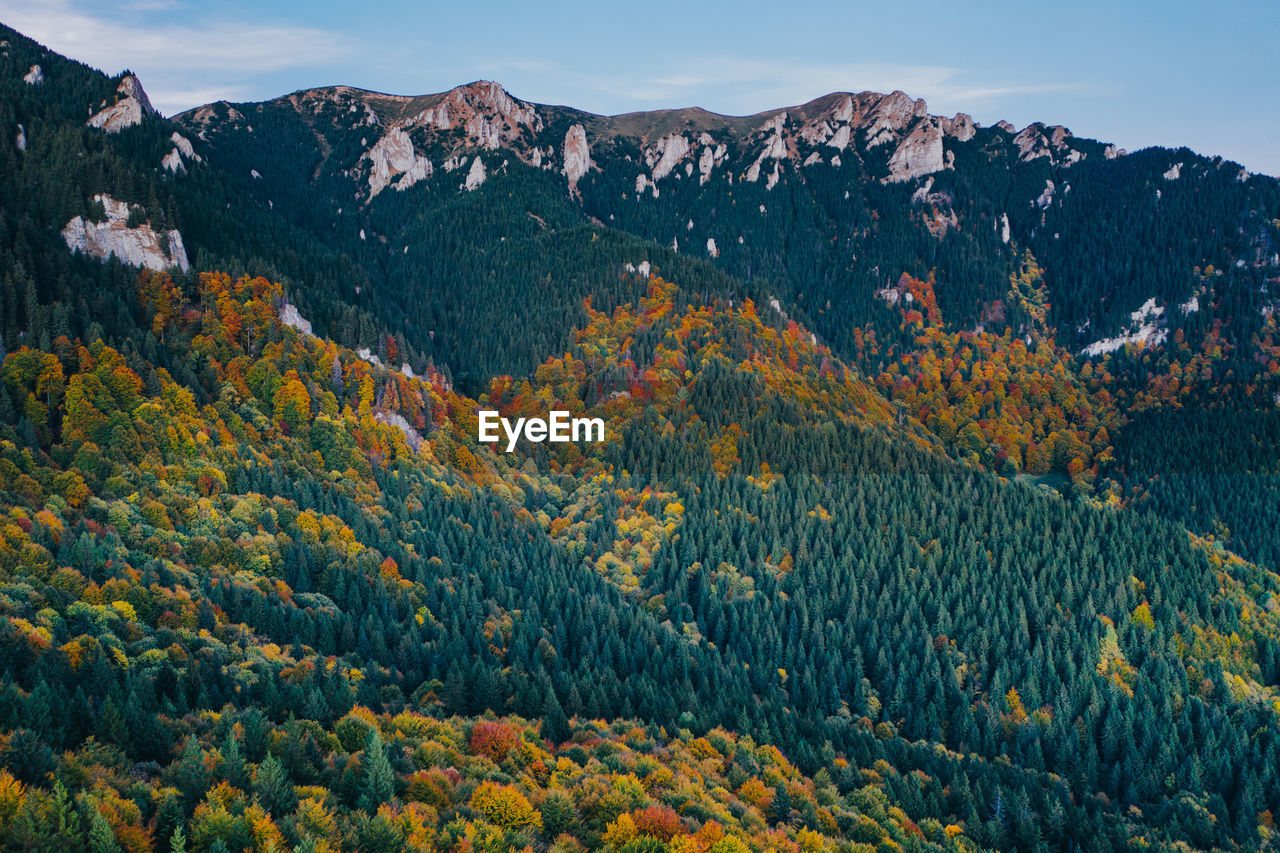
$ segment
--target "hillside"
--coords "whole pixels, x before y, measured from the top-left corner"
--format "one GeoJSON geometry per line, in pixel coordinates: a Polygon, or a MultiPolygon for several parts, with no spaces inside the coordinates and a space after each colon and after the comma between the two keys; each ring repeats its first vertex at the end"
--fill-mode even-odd
{"type": "Polygon", "coordinates": [[[1,40],[0,160],[0,845],[45,850],[608,850],[612,851],[1260,849],[1272,844],[1280,791],[1280,582],[1274,538],[1276,325],[1268,298],[1280,209],[1277,182],[1186,151],[1122,153],[1046,126],[981,128],[901,95],[839,95],[745,119],[688,111],[606,117],[522,102],[485,82],[415,99],[330,87],[259,104],[214,104],[168,120],[153,112],[136,76],[106,77],[4,29],[1,40]],[[519,443],[513,452],[476,440],[479,409],[532,418],[556,407],[604,421],[602,444],[519,443]]]}

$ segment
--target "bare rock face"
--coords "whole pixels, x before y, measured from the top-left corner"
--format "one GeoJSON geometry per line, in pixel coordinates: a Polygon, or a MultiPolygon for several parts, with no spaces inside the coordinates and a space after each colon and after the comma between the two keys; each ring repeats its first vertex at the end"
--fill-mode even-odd
{"type": "Polygon", "coordinates": [[[314,336],[313,331],[312,324],[301,315],[296,306],[290,303],[286,302],[281,307],[279,316],[282,323],[296,329],[305,336],[314,336]]]}
{"type": "Polygon", "coordinates": [[[411,168],[403,174],[393,187],[397,192],[403,191],[418,182],[429,178],[434,170],[432,162],[424,156],[418,156],[411,168]]]}
{"type": "Polygon", "coordinates": [[[40,66],[37,64],[32,66],[27,74],[23,78],[24,82],[30,85],[41,85],[44,81],[44,76],[40,66]]]}
{"type": "MultiPolygon", "coordinates": [[[[750,183],[758,181],[763,163],[767,159],[781,160],[788,158],[790,151],[785,131],[789,117],[785,111],[774,116],[756,132],[756,137],[763,142],[763,148],[747,171],[746,178],[750,183]]],[[[766,181],[766,188],[771,190],[780,178],[777,163],[766,181]]]]}
{"type": "Polygon", "coordinates": [[[1132,318],[1128,328],[1123,334],[1112,338],[1102,339],[1089,344],[1080,352],[1084,355],[1094,357],[1118,350],[1129,345],[1134,344],[1144,347],[1158,346],[1164,343],[1168,335],[1165,314],[1165,307],[1158,305],[1153,296],[1129,316],[1132,318]]]}
{"type": "MultiPolygon", "coordinates": [[[[859,123],[867,128],[867,137],[872,137],[882,130],[901,131],[911,124],[914,120],[928,116],[926,102],[922,99],[913,100],[901,90],[887,95],[870,95],[868,109],[863,112],[864,118],[859,123]]],[[[868,92],[859,98],[867,97],[868,92]]]]}
{"type": "Polygon", "coordinates": [[[117,88],[118,99],[115,104],[106,107],[93,115],[87,122],[88,126],[99,128],[108,133],[116,133],[127,127],[139,124],[145,116],[157,114],[136,76],[130,74],[125,76],[117,88]]]}
{"type": "Polygon", "coordinates": [[[1074,137],[1067,128],[1060,126],[1047,127],[1039,123],[1033,123],[1015,135],[1013,141],[1019,150],[1019,160],[1027,162],[1044,157],[1048,157],[1051,163],[1074,163],[1084,158],[1084,154],[1072,148],[1069,141],[1074,137]]]}
{"type": "Polygon", "coordinates": [[[1048,208],[1052,203],[1056,189],[1054,181],[1046,179],[1046,185],[1033,204],[1043,210],[1048,208]]]}
{"type": "Polygon", "coordinates": [[[485,181],[487,176],[485,167],[480,157],[473,158],[472,165],[465,179],[464,188],[468,191],[472,191],[480,187],[485,181]]]}
{"type": "Polygon", "coordinates": [[[460,127],[464,129],[469,142],[490,150],[511,147],[521,138],[526,129],[534,135],[543,129],[542,118],[533,106],[512,98],[499,84],[489,81],[481,81],[453,89],[437,104],[424,110],[416,116],[408,120],[407,124],[444,130],[460,127]]]}
{"type": "Polygon", "coordinates": [[[1043,131],[1043,125],[1033,124],[1025,128],[1016,135],[1013,140],[1019,151],[1018,159],[1027,162],[1044,157],[1051,157],[1048,141],[1043,131]]]}
{"type": "Polygon", "coordinates": [[[24,125],[19,124],[15,140],[15,144],[18,151],[25,151],[27,147],[27,142],[24,125]]]}
{"type": "Polygon", "coordinates": [[[703,185],[709,181],[715,164],[715,156],[712,148],[709,146],[704,148],[700,157],[698,167],[700,176],[698,184],[703,185]]]}
{"type": "Polygon", "coordinates": [[[836,129],[826,144],[831,147],[835,148],[839,151],[845,150],[849,144],[851,137],[851,129],[849,125],[843,125],[836,129]]]}
{"type": "Polygon", "coordinates": [[[103,205],[107,218],[102,222],[89,222],[79,215],[70,220],[61,232],[64,240],[72,253],[83,253],[99,260],[105,260],[113,255],[124,263],[160,271],[176,266],[185,272],[190,267],[180,233],[175,229],[159,235],[146,223],[130,229],[127,224],[130,214],[130,205],[99,193],[93,200],[103,205]]]}
{"type": "Polygon", "coordinates": [[[412,141],[407,133],[399,127],[394,127],[362,156],[362,160],[369,160],[372,166],[369,178],[371,198],[379,193],[396,177],[413,169],[417,161],[412,141]]]}
{"type": "Polygon", "coordinates": [[[690,151],[689,141],[682,135],[673,132],[659,141],[653,150],[646,152],[646,158],[652,166],[652,179],[655,183],[670,173],[674,168],[690,151]]]}
{"type": "Polygon", "coordinates": [[[863,92],[856,95],[846,94],[816,117],[812,117],[797,135],[798,139],[812,146],[827,145],[841,151],[848,147],[855,131],[863,131],[869,148],[895,139],[918,119],[927,115],[927,106],[923,100],[914,100],[899,90],[889,94],[863,92]]]}
{"type": "Polygon", "coordinates": [[[567,178],[571,195],[577,195],[577,183],[588,171],[592,164],[589,147],[584,129],[581,124],[574,124],[568,130],[564,140],[562,157],[563,163],[563,172],[567,178]]]}
{"type": "Polygon", "coordinates": [[[764,148],[757,159],[759,161],[766,159],[782,159],[786,157],[788,152],[784,131],[788,118],[787,113],[783,112],[773,117],[760,130],[769,134],[765,142],[764,148]]]}
{"type": "Polygon", "coordinates": [[[945,134],[963,142],[972,139],[976,133],[976,126],[971,116],[964,113],[957,113],[952,119],[940,118],[939,122],[945,134]]]}
{"type": "Polygon", "coordinates": [[[943,145],[943,133],[941,127],[930,118],[920,122],[916,126],[898,146],[889,160],[890,176],[886,179],[891,182],[899,182],[940,171],[946,167],[943,145]]]}
{"type": "Polygon", "coordinates": [[[820,145],[830,139],[836,131],[827,120],[819,120],[805,125],[799,133],[801,139],[811,145],[820,145]]]}
{"type": "Polygon", "coordinates": [[[827,98],[820,113],[808,115],[807,121],[798,133],[787,134],[780,125],[767,141],[766,150],[746,172],[747,181],[758,179],[761,172],[760,165],[766,157],[787,158],[805,166],[815,165],[826,159],[815,150],[803,151],[804,147],[837,149],[829,161],[836,166],[840,165],[839,155],[861,140],[867,151],[883,146],[889,149],[890,182],[904,181],[952,167],[949,155],[944,149],[943,139],[949,137],[961,142],[969,141],[976,135],[977,125],[970,116],[959,112],[953,118],[929,116],[925,100],[912,98],[899,90],[888,94],[865,92],[827,98]]]}
{"type": "Polygon", "coordinates": [[[171,135],[170,139],[183,157],[197,162],[201,162],[202,158],[195,153],[191,142],[179,133],[175,131],[171,135]]]}
{"type": "Polygon", "coordinates": [[[162,160],[162,167],[167,171],[177,174],[185,174],[187,170],[184,160],[200,163],[203,158],[195,152],[190,140],[175,131],[171,135],[170,140],[174,143],[174,147],[162,160]]]}
{"type": "Polygon", "coordinates": [[[186,169],[179,151],[176,146],[171,152],[162,158],[162,168],[167,171],[177,174],[186,174],[186,169]]]}
{"type": "Polygon", "coordinates": [[[174,148],[162,158],[162,168],[174,174],[185,174],[187,170],[184,159],[196,162],[202,162],[201,156],[195,153],[192,143],[176,131],[171,134],[170,140],[174,143],[174,148]]]}
{"type": "MultiPolygon", "coordinates": [[[[400,192],[430,177],[436,169],[430,160],[415,151],[409,132],[417,130],[425,133],[431,141],[437,132],[463,129],[462,139],[454,139],[453,156],[446,157],[442,165],[447,172],[459,166],[458,149],[479,147],[487,150],[508,149],[524,162],[537,166],[542,164],[542,151],[532,145],[532,139],[543,129],[543,122],[535,107],[512,98],[497,82],[481,81],[453,89],[432,106],[391,125],[381,139],[361,156],[361,162],[368,161],[371,167],[369,177],[370,199],[389,186],[400,192]]],[[[484,164],[474,160],[464,186],[472,190],[484,182],[484,164]]],[[[367,115],[363,122],[372,126],[379,124],[378,117],[366,106],[367,115]]]]}

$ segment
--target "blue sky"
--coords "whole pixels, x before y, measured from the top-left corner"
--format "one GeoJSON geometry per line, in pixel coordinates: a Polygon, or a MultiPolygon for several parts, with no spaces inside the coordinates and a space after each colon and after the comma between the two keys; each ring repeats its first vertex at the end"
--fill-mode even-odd
{"type": "Polygon", "coordinates": [[[149,0],[0,0],[0,20],[58,50],[110,72],[132,67],[159,108],[168,114],[209,101],[265,99],[307,87],[338,83],[403,94],[437,92],[474,79],[495,79],[522,100],[570,105],[602,113],[695,105],[739,115],[796,103],[836,90],[902,90],[927,100],[932,113],[970,112],[980,123],[1045,121],[1134,150],[1150,145],[1184,146],[1239,161],[1252,170],[1280,176],[1280,1],[1246,0],[1219,2],[995,2],[991,0],[897,3],[686,2],[568,3],[543,0],[516,2],[316,2],[149,0]]]}

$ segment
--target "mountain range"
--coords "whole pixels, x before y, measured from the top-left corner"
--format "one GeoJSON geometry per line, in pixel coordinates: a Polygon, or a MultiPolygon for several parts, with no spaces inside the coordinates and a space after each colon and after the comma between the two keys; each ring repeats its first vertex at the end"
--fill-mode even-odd
{"type": "Polygon", "coordinates": [[[1184,148],[1127,152],[1050,124],[980,126],[967,115],[937,116],[905,93],[841,93],[743,118],[690,109],[607,116],[520,100],[490,81],[414,98],[326,86],[259,103],[213,103],[165,119],[130,71],[111,78],[0,26],[0,844],[19,850],[608,850],[613,851],[1262,849],[1274,843],[1280,767],[1280,181],[1184,148]],[[535,418],[554,408],[603,419],[608,440],[597,445],[520,444],[514,453],[477,441],[477,410],[535,418]]]}

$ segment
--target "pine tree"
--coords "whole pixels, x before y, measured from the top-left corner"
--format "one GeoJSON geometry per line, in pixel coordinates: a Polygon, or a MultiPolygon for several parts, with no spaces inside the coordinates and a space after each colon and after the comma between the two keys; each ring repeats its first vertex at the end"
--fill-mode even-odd
{"type": "Polygon", "coordinates": [[[223,779],[233,786],[243,789],[247,788],[248,776],[239,742],[233,731],[229,731],[223,745],[222,752],[223,761],[222,772],[223,779]]]}
{"type": "Polygon", "coordinates": [[[359,832],[359,849],[364,853],[401,853],[404,849],[404,839],[398,828],[383,815],[377,815],[371,818],[364,818],[360,821],[359,832]]]}
{"type": "Polygon", "coordinates": [[[188,810],[192,809],[209,787],[209,775],[204,762],[204,756],[198,741],[193,735],[187,738],[183,753],[174,769],[176,787],[181,791],[188,810]]]}
{"type": "Polygon", "coordinates": [[[120,847],[109,824],[103,815],[92,803],[87,803],[87,809],[90,824],[89,833],[89,848],[92,853],[120,853],[120,847]]]}
{"type": "Polygon", "coordinates": [[[259,765],[255,778],[255,788],[263,807],[275,816],[280,817],[288,814],[297,806],[297,798],[288,775],[281,763],[274,755],[270,755],[259,765]]]}
{"type": "Polygon", "coordinates": [[[378,731],[374,730],[368,737],[362,760],[364,772],[361,788],[359,806],[368,813],[373,814],[380,805],[391,801],[395,794],[395,776],[385,752],[385,747],[378,731]]]}

